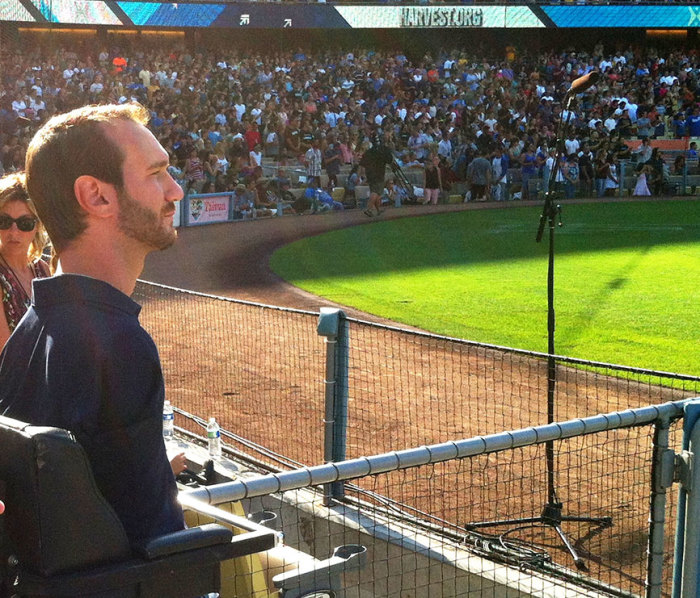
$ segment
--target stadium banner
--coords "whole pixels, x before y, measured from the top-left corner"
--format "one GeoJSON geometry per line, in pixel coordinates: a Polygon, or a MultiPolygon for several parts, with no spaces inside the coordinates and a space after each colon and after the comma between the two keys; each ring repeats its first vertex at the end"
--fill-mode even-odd
{"type": "Polygon", "coordinates": [[[700,28],[700,5],[626,5],[592,6],[579,5],[575,6],[541,6],[543,11],[553,22],[557,28],[581,28],[583,23],[587,27],[622,28],[700,28]]]}
{"type": "Polygon", "coordinates": [[[352,28],[513,28],[529,28],[545,26],[528,6],[484,6],[444,5],[442,6],[337,6],[336,9],[352,28]]]}
{"type": "Polygon", "coordinates": [[[449,28],[457,29],[564,28],[700,28],[700,5],[663,4],[585,5],[480,5],[476,4],[393,6],[310,4],[280,2],[192,3],[116,0],[0,0],[0,21],[51,23],[70,25],[103,25],[115,27],[222,28],[259,28],[344,29],[353,28],[376,29],[449,28]]]}
{"type": "Polygon", "coordinates": [[[35,19],[26,7],[21,4],[18,0],[14,1],[0,2],[0,21],[27,22],[35,22],[35,19]]]}
{"type": "Polygon", "coordinates": [[[232,194],[228,193],[226,194],[215,194],[193,195],[188,196],[187,207],[186,220],[184,224],[188,226],[213,223],[224,222],[231,220],[230,214],[232,194]]]}
{"type": "Polygon", "coordinates": [[[63,0],[48,2],[44,0],[24,0],[35,7],[48,22],[87,25],[101,24],[119,26],[122,22],[108,5],[108,2],[94,2],[90,0],[63,0]]]}

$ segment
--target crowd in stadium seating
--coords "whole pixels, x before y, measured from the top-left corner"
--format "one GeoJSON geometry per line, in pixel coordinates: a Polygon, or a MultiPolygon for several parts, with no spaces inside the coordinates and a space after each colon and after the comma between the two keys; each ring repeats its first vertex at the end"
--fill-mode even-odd
{"type": "MultiPolygon", "coordinates": [[[[523,183],[520,198],[528,198],[528,180],[552,170],[557,125],[563,117],[570,125],[558,181],[566,195],[614,193],[619,159],[636,158],[645,165],[652,192],[660,192],[664,176],[664,161],[645,146],[631,151],[627,140],[700,137],[700,60],[697,51],[674,50],[660,54],[652,48],[631,48],[610,53],[599,43],[590,50],[521,55],[511,48],[505,57],[478,57],[459,49],[410,59],[405,54],[363,50],[310,54],[304,51],[258,55],[206,50],[191,52],[184,47],[138,46],[133,49],[105,48],[97,51],[37,48],[14,52],[6,48],[1,58],[0,129],[2,136],[2,167],[5,172],[22,169],[27,141],[47,116],[88,103],[140,101],[152,112],[152,129],[172,158],[172,171],[188,190],[202,193],[231,190],[244,184],[262,210],[264,206],[271,159],[289,169],[276,180],[278,191],[289,185],[289,172],[300,167],[314,181],[321,172],[337,185],[339,173],[351,187],[363,181],[353,169],[376,135],[389,145],[405,173],[421,172],[427,161],[440,167],[444,196],[451,185],[467,179],[469,163],[480,154],[493,162],[491,188],[494,195],[505,182],[505,173],[517,170],[523,183]],[[565,94],[574,79],[595,69],[601,72],[600,80],[566,109],[565,94]]],[[[697,153],[690,147],[682,154],[691,168],[697,168],[697,153]]]]}

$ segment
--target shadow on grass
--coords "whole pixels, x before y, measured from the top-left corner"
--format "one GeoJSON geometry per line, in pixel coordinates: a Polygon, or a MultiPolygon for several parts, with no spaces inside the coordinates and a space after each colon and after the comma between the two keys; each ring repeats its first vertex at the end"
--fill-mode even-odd
{"type": "MultiPolygon", "coordinates": [[[[311,280],[333,276],[342,278],[392,271],[410,271],[500,261],[542,259],[548,252],[548,228],[541,243],[534,242],[541,210],[535,206],[520,209],[469,211],[382,222],[335,231],[293,243],[275,253],[271,262],[273,270],[289,281],[311,280]]],[[[641,248],[645,253],[654,246],[700,242],[700,202],[667,200],[655,202],[563,205],[563,228],[555,227],[555,255],[607,251],[628,248],[641,248]]],[[[610,290],[624,284],[624,275],[610,282],[610,290]]]]}

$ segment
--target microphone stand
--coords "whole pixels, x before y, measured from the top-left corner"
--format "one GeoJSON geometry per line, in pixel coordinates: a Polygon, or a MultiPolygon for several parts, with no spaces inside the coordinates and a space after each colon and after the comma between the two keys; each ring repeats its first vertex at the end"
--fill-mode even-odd
{"type": "MultiPolygon", "coordinates": [[[[560,119],[556,139],[557,154],[555,162],[550,173],[549,183],[535,241],[541,243],[546,223],[548,223],[549,239],[547,286],[548,316],[547,321],[548,347],[547,370],[548,374],[547,397],[547,425],[555,422],[556,359],[555,353],[554,266],[554,243],[555,221],[559,227],[563,226],[561,218],[561,205],[556,203],[558,194],[554,189],[561,162],[565,154],[565,134],[568,132],[572,113],[570,109],[575,94],[568,92],[566,99],[567,120],[560,119]]],[[[547,501],[539,517],[500,520],[472,523],[465,526],[468,531],[485,527],[508,526],[533,527],[539,525],[551,527],[556,531],[564,546],[571,556],[577,569],[588,572],[587,566],[562,528],[562,522],[580,522],[589,523],[602,527],[612,527],[612,517],[591,517],[562,515],[563,504],[557,496],[555,475],[556,465],[554,440],[545,441],[545,454],[547,485],[547,501]]]]}

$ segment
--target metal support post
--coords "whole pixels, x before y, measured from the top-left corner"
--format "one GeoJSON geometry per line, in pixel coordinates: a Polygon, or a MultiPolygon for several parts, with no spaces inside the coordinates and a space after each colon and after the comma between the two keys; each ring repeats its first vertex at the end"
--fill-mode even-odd
{"type": "Polygon", "coordinates": [[[696,596],[699,587],[700,564],[700,468],[693,466],[700,448],[700,400],[690,402],[684,409],[684,427],[683,450],[678,459],[681,485],[678,500],[678,516],[677,520],[672,593],[673,598],[684,598],[688,596],[696,596]]]}
{"type": "MultiPolygon", "coordinates": [[[[318,334],[325,337],[326,348],[325,389],[324,442],[324,461],[328,463],[346,460],[346,438],[348,399],[347,371],[348,367],[348,336],[345,315],[340,309],[330,308],[321,308],[317,329],[318,334]]],[[[324,505],[329,506],[332,498],[341,498],[344,493],[344,486],[341,481],[324,485],[324,505]]]]}
{"type": "Polygon", "coordinates": [[[651,476],[651,485],[647,558],[646,589],[646,598],[659,598],[662,592],[663,584],[664,542],[664,535],[666,500],[666,491],[673,483],[675,453],[669,449],[669,419],[665,418],[656,422],[654,431],[653,446],[653,456],[651,476]]]}

